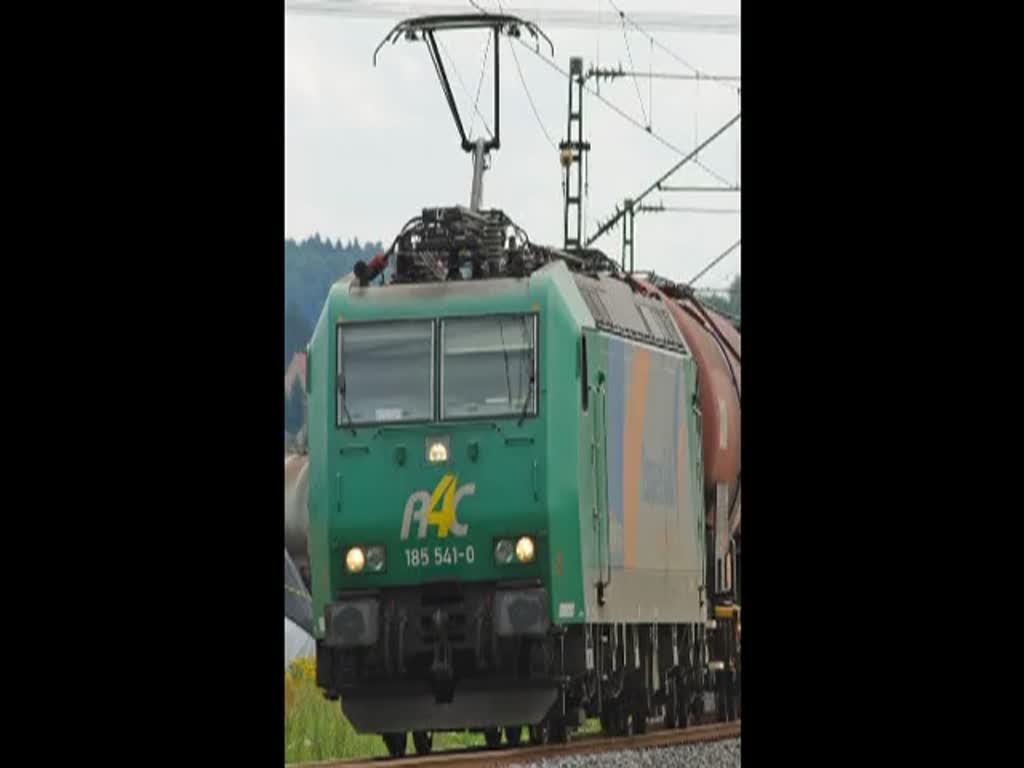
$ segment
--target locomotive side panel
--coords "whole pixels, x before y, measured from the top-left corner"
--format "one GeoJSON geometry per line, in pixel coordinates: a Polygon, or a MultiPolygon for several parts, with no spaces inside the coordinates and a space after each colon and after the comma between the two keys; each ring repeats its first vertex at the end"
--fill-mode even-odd
{"type": "Polygon", "coordinates": [[[700,592],[702,582],[700,485],[694,466],[693,362],[689,357],[604,333],[587,331],[588,349],[595,348],[591,376],[604,415],[598,422],[599,461],[603,462],[606,503],[599,507],[600,523],[596,546],[598,568],[591,568],[586,577],[588,585],[603,582],[603,606],[595,589],[587,590],[587,615],[591,621],[618,622],[697,622],[703,620],[700,592]]]}
{"type": "Polygon", "coordinates": [[[547,583],[550,589],[550,618],[553,623],[582,623],[585,618],[585,593],[593,587],[583,581],[583,563],[593,556],[592,548],[593,534],[579,528],[577,510],[592,503],[593,487],[585,482],[590,468],[589,414],[582,411],[580,328],[593,320],[565,265],[556,263],[539,270],[530,280],[546,286],[543,323],[546,333],[541,352],[545,373],[543,385],[549,406],[544,416],[548,449],[545,463],[547,526],[550,548],[550,559],[547,583]]]}

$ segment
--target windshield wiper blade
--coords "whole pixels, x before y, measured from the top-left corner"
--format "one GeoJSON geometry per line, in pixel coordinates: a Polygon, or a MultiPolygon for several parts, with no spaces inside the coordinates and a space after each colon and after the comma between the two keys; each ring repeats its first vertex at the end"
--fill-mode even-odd
{"type": "Polygon", "coordinates": [[[523,411],[521,413],[518,426],[521,426],[526,417],[532,397],[535,379],[533,374],[531,372],[529,382],[529,389],[527,397],[524,401],[523,411]]]}
{"type": "Polygon", "coordinates": [[[534,340],[529,338],[528,331],[525,321],[525,318],[521,318],[523,325],[524,336],[529,350],[529,379],[527,396],[524,401],[523,409],[517,426],[521,426],[526,417],[535,386],[535,379],[534,340]]]}
{"type": "Polygon", "coordinates": [[[343,410],[345,417],[345,424],[350,430],[354,436],[358,436],[352,424],[351,416],[347,407],[346,388],[344,374],[339,373],[337,379],[337,389],[341,396],[343,410]]]}
{"type": "Polygon", "coordinates": [[[499,333],[500,335],[504,360],[505,372],[508,394],[508,401],[510,405],[513,400],[510,379],[510,373],[508,355],[504,337],[502,320],[498,317],[499,333]]]}

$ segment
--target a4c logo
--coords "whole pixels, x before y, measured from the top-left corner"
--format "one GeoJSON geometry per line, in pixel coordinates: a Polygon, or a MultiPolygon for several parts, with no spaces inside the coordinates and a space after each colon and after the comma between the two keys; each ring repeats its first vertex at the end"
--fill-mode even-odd
{"type": "Polygon", "coordinates": [[[402,541],[408,539],[413,519],[419,524],[417,538],[422,539],[426,537],[428,526],[432,525],[437,526],[437,538],[446,538],[449,532],[458,537],[464,537],[468,532],[468,526],[460,523],[457,518],[457,508],[462,497],[475,493],[475,483],[465,484],[456,490],[457,482],[455,475],[445,474],[431,494],[421,490],[414,493],[409,497],[405,506],[401,534],[402,541]]]}

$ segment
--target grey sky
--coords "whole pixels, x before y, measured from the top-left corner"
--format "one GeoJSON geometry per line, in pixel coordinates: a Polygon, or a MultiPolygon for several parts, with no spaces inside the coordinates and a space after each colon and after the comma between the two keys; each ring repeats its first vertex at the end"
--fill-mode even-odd
{"type": "MultiPolygon", "coordinates": [[[[390,241],[404,222],[428,205],[468,204],[471,170],[424,44],[401,41],[383,48],[374,67],[372,51],[399,19],[286,13],[286,189],[285,236],[301,239],[316,232],[331,238],[390,241]]],[[[501,207],[538,242],[562,245],[561,173],[558,159],[531,110],[506,39],[501,40],[501,149],[491,155],[491,168],[485,176],[484,207],[501,207]]],[[[638,194],[682,157],[635,127],[592,96],[585,97],[584,130],[592,145],[586,227],[588,235],[627,197],[638,194]]],[[[656,133],[686,152],[733,116],[740,106],[734,84],[669,80],[620,79],[600,83],[601,94],[639,122],[647,110],[656,133]]],[[[741,236],[739,214],[657,213],[636,216],[636,267],[686,281],[741,236]]],[[[553,23],[542,27],[555,44],[555,61],[565,70],[571,55],[583,56],[585,68],[597,63],[645,71],[690,73],[678,60],[654,46],[627,24],[633,67],[618,23],[579,28],[553,23]]],[[[693,66],[710,74],[740,75],[740,34],[694,33],[671,27],[651,29],[655,39],[693,66]]],[[[477,135],[483,130],[467,90],[475,95],[486,41],[483,30],[439,34],[463,82],[445,62],[464,124],[477,135]]],[[[544,125],[556,143],[566,137],[567,80],[526,49],[516,46],[522,73],[544,125]]],[[[640,20],[662,14],[739,15],[739,0],[616,0],[617,5],[640,20]]],[[[699,156],[709,169],[733,183],[737,181],[740,130],[736,125],[699,156]]],[[[680,207],[739,209],[740,193],[652,193],[645,202],[680,207]]],[[[506,12],[538,7],[583,12],[615,21],[609,0],[529,0],[502,4],[506,12]]],[[[699,285],[722,286],[741,269],[739,248],[706,275],[699,285]]],[[[493,50],[489,52],[478,108],[490,125],[493,114],[493,50]]],[[[696,166],[687,165],[669,181],[674,185],[709,186],[719,182],[696,166]]],[[[621,228],[617,227],[594,244],[616,259],[621,251],[621,228]]],[[[445,6],[462,9],[458,0],[410,2],[401,3],[414,14],[445,6]]],[[[478,4],[497,11],[495,0],[478,0],[478,4]]]]}

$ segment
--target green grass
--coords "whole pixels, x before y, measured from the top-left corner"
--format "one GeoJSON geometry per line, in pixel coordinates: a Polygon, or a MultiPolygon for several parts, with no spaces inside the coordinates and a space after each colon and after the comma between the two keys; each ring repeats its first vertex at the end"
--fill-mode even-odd
{"type": "MultiPolygon", "coordinates": [[[[344,716],[339,703],[327,701],[311,680],[301,679],[286,682],[285,735],[285,763],[379,756],[387,755],[387,750],[378,734],[358,734],[344,716]]],[[[433,750],[439,750],[485,745],[482,734],[460,733],[439,733],[434,736],[433,750]]],[[[407,750],[413,754],[412,741],[410,737],[407,750]]]]}
{"type": "MultiPolygon", "coordinates": [[[[285,762],[292,763],[378,756],[387,755],[387,750],[378,734],[358,734],[344,716],[339,701],[327,701],[311,679],[296,669],[297,674],[285,674],[285,762]]],[[[434,751],[468,747],[483,747],[485,742],[481,733],[439,733],[434,736],[433,747],[434,751]]],[[[588,720],[578,733],[596,732],[600,727],[596,720],[588,720]]],[[[407,746],[408,754],[414,754],[411,736],[407,746]]],[[[529,738],[524,730],[523,737],[524,744],[529,738]]]]}

